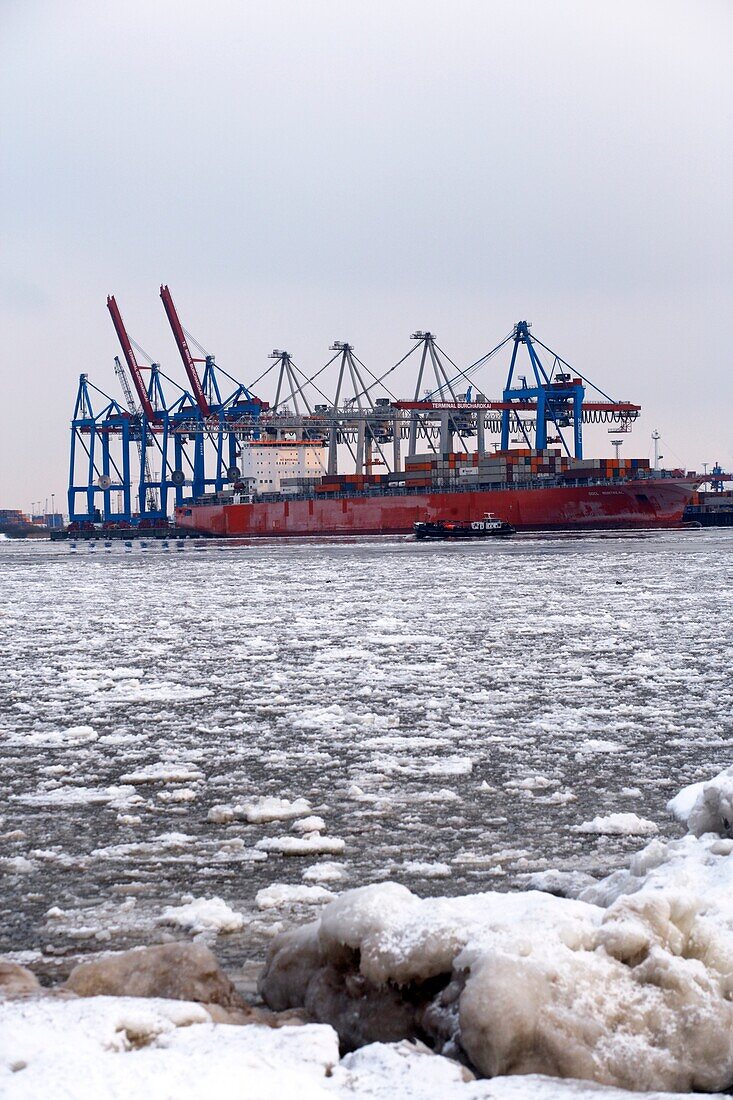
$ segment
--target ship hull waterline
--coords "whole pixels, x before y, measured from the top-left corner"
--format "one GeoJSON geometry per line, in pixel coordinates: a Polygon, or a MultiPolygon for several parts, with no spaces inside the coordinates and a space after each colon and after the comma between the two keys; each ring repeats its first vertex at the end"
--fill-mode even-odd
{"type": "Polygon", "coordinates": [[[490,511],[520,530],[584,530],[680,527],[684,510],[697,485],[685,479],[661,478],[581,486],[557,486],[542,488],[481,489],[457,492],[437,489],[421,493],[357,495],[338,499],[317,497],[237,504],[223,502],[183,505],[176,509],[176,524],[202,533],[223,538],[295,536],[410,534],[416,521],[472,521],[490,511]]]}

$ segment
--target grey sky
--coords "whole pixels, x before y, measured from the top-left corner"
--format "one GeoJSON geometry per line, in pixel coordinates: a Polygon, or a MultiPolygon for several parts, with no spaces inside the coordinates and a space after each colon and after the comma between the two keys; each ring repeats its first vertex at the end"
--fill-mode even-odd
{"type": "MultiPolygon", "coordinates": [[[[304,369],[320,366],[333,339],[349,339],[372,369],[383,370],[405,352],[414,327],[431,328],[458,363],[471,362],[526,316],[542,338],[613,394],[642,402],[645,415],[623,451],[646,456],[652,428],[660,428],[668,463],[694,467],[714,458],[733,466],[729,421],[733,392],[726,329],[731,289],[733,74],[730,58],[733,6],[726,0],[392,0],[128,1],[120,6],[75,0],[6,0],[0,5],[2,130],[0,296],[4,395],[0,458],[0,507],[65,494],[69,420],[80,370],[117,395],[111,360],[118,351],[104,301],[114,291],[133,337],[182,382],[182,374],[157,294],[159,282],[169,282],[186,325],[243,382],[257,377],[272,347],[287,347],[304,369]]],[[[608,436],[598,434],[591,449],[609,454],[608,436]]],[[[497,369],[484,386],[498,394],[503,380],[497,369]]]]}

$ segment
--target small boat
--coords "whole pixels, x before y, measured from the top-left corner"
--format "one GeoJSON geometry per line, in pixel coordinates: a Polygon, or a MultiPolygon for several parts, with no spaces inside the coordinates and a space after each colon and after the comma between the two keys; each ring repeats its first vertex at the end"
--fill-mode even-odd
{"type": "Polygon", "coordinates": [[[492,513],[485,513],[483,519],[472,521],[434,521],[414,522],[413,528],[416,539],[465,539],[509,536],[516,532],[516,528],[510,524],[498,518],[492,513]]]}

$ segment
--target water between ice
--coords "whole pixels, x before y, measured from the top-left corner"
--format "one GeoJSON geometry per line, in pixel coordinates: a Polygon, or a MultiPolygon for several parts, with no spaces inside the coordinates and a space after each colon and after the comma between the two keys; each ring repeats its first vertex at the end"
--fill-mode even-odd
{"type": "Polygon", "coordinates": [[[406,538],[282,541],[135,546],[4,542],[0,548],[0,872],[0,950],[49,973],[65,973],[80,954],[147,943],[199,928],[220,934],[214,948],[233,973],[262,958],[270,936],[346,887],[392,878],[423,894],[455,894],[523,885],[533,872],[555,869],[605,873],[652,833],[678,834],[663,807],[673,790],[717,771],[733,754],[730,669],[733,662],[733,533],[712,530],[593,536],[520,536],[499,545],[419,545],[406,538]]]}

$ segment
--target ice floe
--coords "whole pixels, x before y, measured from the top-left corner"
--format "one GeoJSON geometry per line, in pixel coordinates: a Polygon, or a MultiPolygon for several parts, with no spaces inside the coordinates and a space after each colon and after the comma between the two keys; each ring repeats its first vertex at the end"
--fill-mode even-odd
{"type": "Polygon", "coordinates": [[[57,730],[51,730],[29,733],[24,736],[23,741],[28,746],[40,746],[52,748],[72,748],[93,743],[98,740],[98,735],[91,725],[80,725],[57,730]]]}
{"type": "Polygon", "coordinates": [[[300,834],[307,834],[316,832],[320,833],[325,830],[326,826],[324,819],[316,815],[311,816],[293,821],[292,830],[300,834]]]}
{"type": "Polygon", "coordinates": [[[105,787],[91,787],[64,785],[15,796],[13,800],[26,805],[55,806],[75,806],[108,804],[114,808],[129,807],[140,803],[144,800],[138,795],[134,786],[127,783],[105,787]]]}
{"type": "Polygon", "coordinates": [[[598,816],[575,827],[576,831],[582,833],[637,836],[652,835],[658,833],[659,829],[655,822],[641,817],[631,812],[618,812],[603,816],[598,816]]]}
{"type": "Polygon", "coordinates": [[[134,770],[121,777],[121,782],[134,785],[153,783],[185,783],[204,778],[203,772],[195,763],[187,762],[176,763],[163,761],[134,770]]]}
{"type": "Polygon", "coordinates": [[[238,932],[244,926],[244,917],[229,906],[222,898],[216,896],[211,898],[189,898],[178,906],[170,906],[164,909],[159,918],[158,923],[177,927],[193,933],[211,932],[216,933],[238,932]]]}
{"type": "Polygon", "coordinates": [[[261,851],[278,853],[291,856],[306,856],[314,854],[340,854],[345,850],[346,844],[342,838],[327,836],[323,836],[318,832],[310,832],[301,837],[285,836],[263,838],[257,842],[256,848],[261,851]]]}
{"type": "Polygon", "coordinates": [[[302,885],[274,884],[258,891],[255,901],[258,908],[262,910],[273,909],[302,904],[311,905],[323,904],[335,898],[333,892],[319,885],[302,885]]]}
{"type": "Polygon", "coordinates": [[[409,874],[424,878],[434,878],[449,877],[452,873],[451,867],[446,863],[411,860],[405,860],[402,865],[402,869],[409,874]]]}
{"type": "Polygon", "coordinates": [[[311,807],[309,802],[305,799],[301,798],[290,801],[289,799],[267,796],[242,805],[241,812],[248,822],[258,824],[300,818],[309,814],[311,807]]]}
{"type": "Polygon", "coordinates": [[[344,863],[323,861],[305,869],[302,873],[302,877],[305,882],[313,882],[317,883],[326,882],[337,882],[346,878],[346,872],[344,863]]]}
{"type": "Polygon", "coordinates": [[[207,814],[207,820],[216,824],[228,824],[235,820],[236,814],[232,806],[218,804],[211,807],[207,814]]]}
{"type": "Polygon", "coordinates": [[[579,751],[583,753],[603,754],[620,752],[623,748],[623,744],[611,740],[595,738],[590,738],[583,741],[579,746],[579,751]]]}

